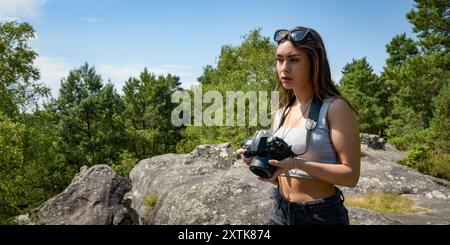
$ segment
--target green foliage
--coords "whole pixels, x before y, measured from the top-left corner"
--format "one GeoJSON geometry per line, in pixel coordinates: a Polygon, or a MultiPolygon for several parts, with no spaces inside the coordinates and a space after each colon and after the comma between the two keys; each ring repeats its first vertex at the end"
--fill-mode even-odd
{"type": "Polygon", "coordinates": [[[63,190],[69,183],[78,169],[71,166],[66,166],[60,153],[58,147],[58,143],[62,139],[58,136],[57,123],[55,119],[55,115],[49,110],[37,111],[31,115],[23,115],[23,121],[26,126],[23,143],[24,143],[24,165],[27,184],[30,187],[26,193],[29,208],[34,207],[63,190]]]}
{"type": "Polygon", "coordinates": [[[54,115],[45,110],[41,110],[38,101],[49,95],[49,89],[36,81],[39,77],[39,72],[33,63],[38,54],[27,45],[28,40],[34,37],[34,31],[30,24],[14,22],[0,22],[0,165],[0,223],[10,223],[8,217],[30,210],[58,192],[68,183],[73,176],[73,172],[71,168],[64,165],[56,145],[59,139],[56,134],[56,123],[54,115]]]}
{"type": "Polygon", "coordinates": [[[407,15],[407,19],[413,24],[413,31],[418,34],[420,44],[424,49],[425,53],[439,51],[448,52],[450,45],[450,20],[449,16],[450,10],[450,2],[447,0],[415,0],[415,9],[411,10],[407,15]]]}
{"type": "Polygon", "coordinates": [[[120,154],[120,160],[119,164],[113,164],[112,167],[115,172],[120,175],[126,178],[129,178],[129,175],[133,167],[138,163],[138,159],[136,159],[134,155],[127,151],[125,151],[120,154]]]}
{"type": "Polygon", "coordinates": [[[0,110],[10,117],[16,117],[20,111],[23,112],[30,108],[30,106],[38,107],[38,102],[41,97],[49,95],[49,89],[41,84],[36,82],[40,76],[38,69],[32,65],[38,54],[28,46],[27,41],[35,36],[35,32],[32,26],[27,23],[19,23],[15,21],[13,22],[0,22],[0,110]]]}
{"type": "Polygon", "coordinates": [[[140,159],[147,158],[165,152],[169,146],[166,146],[163,144],[165,135],[164,132],[159,130],[155,128],[148,128],[150,129],[138,130],[128,130],[131,138],[131,142],[129,146],[138,157],[140,159]]]}
{"type": "Polygon", "coordinates": [[[432,135],[430,140],[434,146],[434,147],[437,152],[446,153],[448,154],[450,150],[450,96],[450,84],[446,84],[440,91],[437,97],[434,98],[434,107],[433,118],[431,122],[431,127],[432,135]]]}
{"type": "Polygon", "coordinates": [[[417,170],[423,173],[445,179],[450,180],[450,153],[440,153],[432,152],[430,147],[425,145],[415,145],[409,150],[407,158],[399,162],[399,163],[417,170]]]}
{"type": "Polygon", "coordinates": [[[397,149],[404,151],[406,151],[415,145],[421,145],[426,144],[428,143],[431,136],[431,130],[429,129],[426,129],[422,130],[413,130],[408,133],[395,137],[389,138],[388,141],[391,144],[395,145],[397,149]]]}
{"type": "Polygon", "coordinates": [[[151,216],[155,206],[159,203],[160,200],[158,196],[157,195],[152,193],[144,197],[144,198],[143,202],[146,208],[147,214],[149,216],[151,216]]]}
{"type": "Polygon", "coordinates": [[[425,129],[430,126],[430,122],[433,117],[433,99],[439,92],[445,84],[449,84],[450,78],[450,71],[446,68],[449,64],[450,58],[449,54],[435,53],[428,55],[417,55],[410,58],[402,65],[393,67],[387,67],[385,71],[387,82],[394,92],[389,101],[393,107],[390,117],[391,119],[389,128],[387,132],[389,136],[396,137],[412,131],[425,129]]]}
{"type": "Polygon", "coordinates": [[[0,194],[0,220],[2,220],[13,215],[18,214],[21,210],[23,205],[26,204],[26,200],[23,194],[26,181],[24,177],[23,154],[24,149],[23,144],[23,140],[25,128],[23,124],[14,122],[0,111],[0,194]]]}
{"type": "Polygon", "coordinates": [[[230,142],[234,148],[238,148],[244,140],[254,135],[254,130],[250,127],[224,127],[191,126],[185,129],[182,134],[183,138],[177,146],[177,152],[182,153],[186,153],[190,152],[195,149],[196,146],[204,144],[218,144],[226,142],[230,142]]]}
{"type": "Polygon", "coordinates": [[[430,1],[426,0],[416,0],[415,9],[411,10],[407,15],[408,20],[413,24],[413,31],[417,33],[419,38],[417,42],[422,52],[416,54],[416,50],[413,46],[413,41],[402,36],[393,39],[391,46],[394,52],[388,52],[392,55],[387,61],[388,65],[385,69],[382,76],[392,93],[389,99],[389,114],[387,120],[390,124],[386,132],[390,137],[389,141],[402,150],[409,150],[410,154],[404,163],[424,173],[448,179],[448,170],[450,166],[448,159],[449,149],[450,125],[449,121],[450,115],[448,106],[450,102],[449,88],[450,84],[450,72],[448,68],[450,64],[449,43],[449,2],[445,0],[430,1]]]}
{"type": "Polygon", "coordinates": [[[429,151],[430,149],[431,148],[425,145],[415,145],[409,150],[407,158],[399,162],[402,164],[411,168],[419,170],[419,164],[423,162],[428,159],[430,155],[429,151]]]}
{"type": "Polygon", "coordinates": [[[92,96],[99,94],[104,86],[100,75],[96,73],[95,68],[90,66],[86,63],[78,69],[71,70],[68,75],[67,78],[63,78],[61,82],[61,87],[59,91],[59,96],[56,102],[57,110],[63,114],[67,114],[69,110],[78,105],[84,100],[92,96]]]}
{"type": "Polygon", "coordinates": [[[14,122],[4,115],[0,115],[0,160],[1,164],[0,177],[0,187],[1,191],[0,210],[2,210],[0,220],[30,210],[57,193],[67,186],[74,174],[76,170],[67,166],[62,162],[61,157],[57,152],[56,142],[59,140],[56,134],[56,126],[52,120],[52,116],[43,111],[38,111],[31,115],[23,115],[22,118],[23,123],[14,122]]]}
{"type": "Polygon", "coordinates": [[[448,153],[444,153],[442,154],[434,154],[428,159],[419,166],[419,170],[423,171],[423,172],[428,174],[434,176],[448,180],[450,180],[450,154],[448,153]]]}
{"type": "Polygon", "coordinates": [[[398,35],[394,37],[388,45],[386,45],[386,50],[390,57],[386,60],[387,66],[395,66],[403,64],[408,58],[413,56],[419,53],[419,51],[415,42],[413,39],[406,37],[405,33],[401,34],[403,35],[398,35]]]}
{"type": "MultiPolygon", "coordinates": [[[[225,105],[226,91],[241,91],[245,93],[249,91],[274,91],[276,79],[276,73],[272,70],[275,66],[274,58],[275,54],[275,47],[267,37],[262,37],[260,29],[256,29],[243,37],[243,42],[237,46],[226,45],[222,47],[216,68],[210,65],[205,67],[202,75],[198,80],[202,84],[201,88],[204,93],[208,91],[217,91],[221,94],[224,101],[223,122],[227,121],[225,105]]],[[[176,145],[177,152],[191,152],[198,144],[206,144],[230,142],[237,147],[247,138],[254,134],[259,127],[249,126],[249,119],[246,115],[245,126],[188,126],[182,133],[182,140],[176,145]]],[[[247,102],[244,111],[248,116],[249,107],[247,102]]],[[[235,102],[234,111],[234,115],[237,115],[238,110],[235,102]]],[[[204,104],[204,109],[211,105],[204,104]]],[[[235,125],[237,125],[235,118],[235,125]]]]}
{"type": "Polygon", "coordinates": [[[251,89],[272,89],[275,87],[276,75],[273,70],[275,66],[274,58],[275,54],[275,45],[270,42],[270,39],[261,35],[261,29],[255,29],[248,34],[243,36],[243,41],[239,46],[223,45],[221,51],[216,69],[209,65],[204,68],[204,73],[198,80],[204,85],[216,85],[212,87],[203,86],[203,90],[206,91],[210,88],[223,92],[226,91],[235,91],[240,90],[247,91],[251,89]]]}
{"type": "Polygon", "coordinates": [[[384,120],[382,116],[383,110],[380,106],[380,97],[385,87],[380,84],[381,80],[374,74],[372,69],[365,58],[360,59],[362,60],[354,60],[343,68],[343,76],[340,82],[339,88],[343,94],[357,110],[360,115],[359,121],[360,123],[360,130],[365,133],[380,134],[384,127],[384,120]]]}
{"type": "Polygon", "coordinates": [[[122,117],[126,119],[127,128],[129,129],[132,138],[131,145],[132,152],[135,152],[138,158],[143,158],[167,152],[174,152],[176,144],[180,140],[182,128],[175,128],[171,121],[171,113],[177,104],[171,103],[171,98],[173,93],[181,90],[180,86],[179,77],[170,75],[157,77],[153,74],[149,73],[147,69],[144,69],[139,78],[130,78],[126,83],[123,89],[124,93],[125,110],[122,117]]]}
{"type": "Polygon", "coordinates": [[[96,74],[95,68],[86,64],[81,67],[70,72],[67,78],[62,80],[59,98],[54,103],[55,112],[59,118],[58,129],[58,135],[61,139],[58,146],[60,152],[62,153],[65,163],[77,169],[83,165],[92,166],[98,164],[108,164],[119,163],[120,159],[120,152],[126,148],[130,138],[126,130],[124,121],[121,115],[125,108],[122,100],[115,90],[112,84],[103,85],[100,75],[96,74]]]}
{"type": "Polygon", "coordinates": [[[450,103],[450,85],[446,84],[440,91],[437,97],[434,98],[434,110],[428,137],[424,137],[429,145],[431,145],[431,152],[429,158],[418,164],[418,170],[430,175],[450,180],[450,111],[449,107],[450,103]]]}

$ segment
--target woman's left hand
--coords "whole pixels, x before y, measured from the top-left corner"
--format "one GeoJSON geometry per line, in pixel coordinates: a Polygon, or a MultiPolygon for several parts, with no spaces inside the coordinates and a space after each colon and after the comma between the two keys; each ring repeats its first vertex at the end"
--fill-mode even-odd
{"type": "Polygon", "coordinates": [[[292,169],[295,169],[296,167],[295,163],[299,161],[293,158],[294,157],[290,157],[279,161],[274,159],[269,160],[269,164],[277,167],[276,171],[275,171],[270,179],[259,178],[259,180],[268,182],[272,183],[276,181],[279,175],[288,171],[292,169]]]}

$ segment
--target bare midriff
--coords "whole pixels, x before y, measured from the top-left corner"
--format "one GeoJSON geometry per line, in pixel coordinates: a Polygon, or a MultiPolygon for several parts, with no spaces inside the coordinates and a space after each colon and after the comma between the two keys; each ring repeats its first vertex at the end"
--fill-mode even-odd
{"type": "Polygon", "coordinates": [[[286,176],[281,176],[278,178],[280,191],[284,198],[292,202],[305,202],[328,197],[335,195],[335,188],[332,184],[319,180],[302,178],[286,176]]]}

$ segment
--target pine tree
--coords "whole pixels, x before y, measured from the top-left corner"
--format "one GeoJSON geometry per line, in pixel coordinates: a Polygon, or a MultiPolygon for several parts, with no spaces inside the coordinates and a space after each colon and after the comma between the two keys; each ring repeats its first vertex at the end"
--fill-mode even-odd
{"type": "Polygon", "coordinates": [[[156,77],[156,75],[152,74],[145,68],[138,78],[130,78],[126,83],[123,89],[125,105],[126,109],[124,113],[128,126],[129,130],[133,136],[132,150],[138,158],[144,158],[168,152],[174,152],[176,144],[180,139],[180,129],[173,126],[171,120],[171,113],[176,105],[170,102],[173,93],[181,90],[180,86],[179,77],[170,75],[156,77]]]}
{"type": "Polygon", "coordinates": [[[362,132],[374,134],[381,134],[383,129],[384,121],[382,117],[382,112],[383,110],[380,106],[380,98],[386,89],[381,83],[379,78],[373,73],[373,70],[364,56],[361,60],[354,60],[343,68],[342,72],[343,76],[340,82],[339,88],[342,92],[345,98],[347,98],[356,108],[361,117],[359,118],[360,124],[360,128],[362,132]]]}
{"type": "MultiPolygon", "coordinates": [[[[269,92],[274,90],[277,79],[274,71],[275,63],[274,59],[275,55],[275,45],[269,41],[270,39],[261,35],[261,29],[255,29],[244,35],[242,43],[236,46],[228,45],[224,45],[221,49],[216,67],[209,65],[205,67],[202,75],[198,80],[201,84],[203,94],[209,91],[219,91],[225,103],[226,91],[241,91],[244,93],[251,91],[257,92],[262,91],[269,92]]],[[[249,106],[247,102],[244,111],[244,115],[238,114],[238,109],[235,102],[234,111],[234,123],[237,125],[237,116],[241,117],[245,116],[245,126],[189,126],[183,131],[183,140],[177,144],[177,152],[188,152],[194,149],[198,144],[206,144],[230,142],[237,147],[246,139],[254,134],[257,129],[262,128],[258,126],[249,126],[249,106]]],[[[226,106],[224,102],[223,107],[223,123],[225,124],[229,118],[226,117],[226,106]]],[[[216,101],[212,101],[211,104],[204,104],[203,107],[207,108],[216,101]]],[[[270,112],[270,108],[260,108],[258,104],[258,108],[270,112]]]]}
{"type": "Polygon", "coordinates": [[[110,164],[117,163],[120,158],[120,153],[127,148],[129,138],[126,132],[125,125],[121,116],[124,109],[124,105],[122,100],[115,90],[112,84],[103,85],[102,79],[96,72],[94,67],[90,67],[87,63],[81,67],[70,72],[67,78],[63,79],[61,84],[60,95],[56,102],[57,113],[59,118],[59,134],[62,139],[59,148],[64,156],[64,161],[71,166],[75,166],[79,167],[83,165],[110,164]]]}
{"type": "Polygon", "coordinates": [[[413,31],[418,34],[419,42],[425,53],[431,53],[436,51],[447,52],[450,50],[450,2],[447,0],[415,0],[415,8],[407,14],[407,18],[413,25],[413,31]]]}

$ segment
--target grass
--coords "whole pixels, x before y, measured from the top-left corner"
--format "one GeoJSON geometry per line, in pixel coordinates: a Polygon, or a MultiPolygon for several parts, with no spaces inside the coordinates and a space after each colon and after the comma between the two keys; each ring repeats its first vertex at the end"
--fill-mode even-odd
{"type": "Polygon", "coordinates": [[[381,193],[376,193],[367,195],[357,198],[345,198],[345,204],[347,205],[354,206],[367,209],[378,212],[395,214],[410,213],[414,213],[425,210],[424,209],[416,208],[413,200],[393,194],[381,193]]]}
{"type": "Polygon", "coordinates": [[[151,216],[152,213],[154,208],[158,203],[159,201],[159,197],[155,194],[150,194],[146,196],[145,195],[143,202],[147,210],[147,215],[150,216],[151,216]]]}

